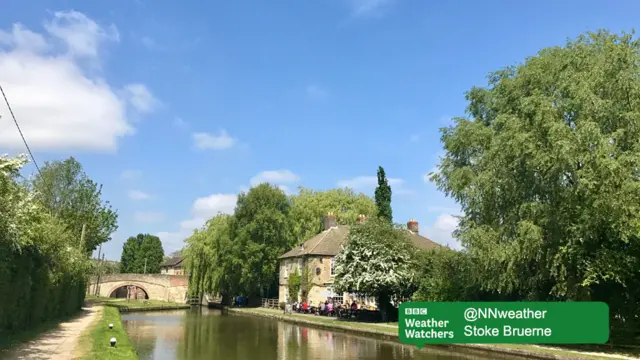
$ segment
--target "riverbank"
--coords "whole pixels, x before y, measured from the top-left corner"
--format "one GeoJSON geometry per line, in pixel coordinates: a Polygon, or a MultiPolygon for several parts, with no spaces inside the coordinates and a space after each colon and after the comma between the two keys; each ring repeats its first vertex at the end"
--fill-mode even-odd
{"type": "MultiPolygon", "coordinates": [[[[330,330],[337,330],[367,336],[371,336],[388,340],[399,342],[397,324],[378,324],[349,321],[343,321],[333,318],[301,314],[284,315],[281,310],[258,308],[228,308],[229,313],[244,315],[250,315],[266,317],[289,322],[323,328],[330,330]]],[[[598,359],[623,360],[635,360],[640,358],[622,353],[609,353],[583,352],[536,345],[513,345],[509,344],[499,345],[473,345],[462,344],[458,345],[436,345],[442,347],[464,348],[469,351],[488,353],[500,353],[536,359],[575,360],[594,360],[598,359]]]]}
{"type": "Polygon", "coordinates": [[[166,310],[189,309],[191,306],[187,304],[176,303],[157,300],[132,300],[89,296],[87,298],[87,302],[94,304],[109,306],[118,308],[122,312],[145,311],[161,311],[166,310]]]}
{"type": "Polygon", "coordinates": [[[123,325],[118,307],[105,306],[101,306],[102,311],[100,315],[93,323],[80,337],[77,348],[76,347],[73,359],[112,360],[137,360],[138,356],[130,341],[127,333],[123,325]],[[116,338],[116,345],[112,347],[109,340],[113,338],[116,338]],[[113,323],[113,328],[108,327],[113,323]]]}

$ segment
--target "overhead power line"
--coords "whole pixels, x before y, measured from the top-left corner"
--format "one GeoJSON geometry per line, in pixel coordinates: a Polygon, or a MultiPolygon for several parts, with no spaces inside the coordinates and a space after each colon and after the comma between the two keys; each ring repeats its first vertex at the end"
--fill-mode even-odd
{"type": "Polygon", "coordinates": [[[15,124],[21,137],[30,157],[33,162],[36,169],[40,175],[42,175],[40,171],[40,169],[26,140],[20,127],[11,107],[7,97],[5,93],[1,84],[0,85],[0,92],[2,93],[3,97],[15,124]]]}

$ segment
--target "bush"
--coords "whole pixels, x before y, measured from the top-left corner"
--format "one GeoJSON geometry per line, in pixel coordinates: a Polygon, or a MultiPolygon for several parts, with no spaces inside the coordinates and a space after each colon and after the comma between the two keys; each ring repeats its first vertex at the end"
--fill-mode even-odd
{"type": "Polygon", "coordinates": [[[286,309],[285,308],[286,303],[284,302],[280,302],[279,304],[279,308],[282,310],[286,309]]]}

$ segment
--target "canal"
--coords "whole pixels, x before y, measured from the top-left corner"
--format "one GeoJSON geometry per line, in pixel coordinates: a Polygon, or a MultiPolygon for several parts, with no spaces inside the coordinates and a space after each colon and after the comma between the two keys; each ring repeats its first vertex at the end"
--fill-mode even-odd
{"type": "Polygon", "coordinates": [[[420,350],[413,346],[406,346],[392,342],[347,334],[342,332],[322,330],[265,318],[240,315],[221,315],[219,310],[202,309],[122,314],[123,323],[133,344],[142,360],[208,360],[212,359],[247,360],[408,360],[448,360],[457,359],[480,360],[496,359],[513,360],[522,358],[511,356],[501,356],[497,354],[479,355],[450,350],[438,347],[424,348],[420,350]]]}

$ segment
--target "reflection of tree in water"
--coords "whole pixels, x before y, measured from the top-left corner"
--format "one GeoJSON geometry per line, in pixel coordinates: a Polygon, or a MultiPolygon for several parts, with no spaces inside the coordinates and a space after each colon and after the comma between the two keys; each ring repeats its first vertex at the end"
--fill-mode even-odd
{"type": "Polygon", "coordinates": [[[186,360],[233,359],[261,359],[268,360],[276,360],[278,343],[277,322],[267,321],[261,318],[246,316],[210,316],[194,311],[187,316],[184,341],[178,345],[178,358],[186,360]]]}

